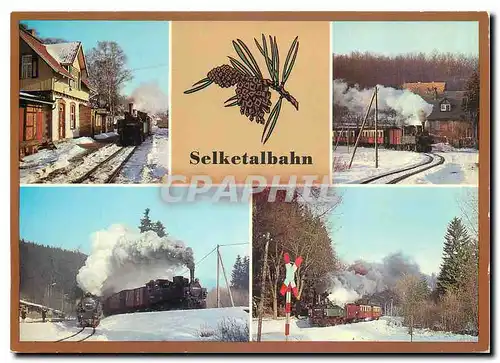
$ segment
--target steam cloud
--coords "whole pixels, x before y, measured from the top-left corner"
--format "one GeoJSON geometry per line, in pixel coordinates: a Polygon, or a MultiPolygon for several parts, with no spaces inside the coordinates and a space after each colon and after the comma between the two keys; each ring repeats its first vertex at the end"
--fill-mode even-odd
{"type": "Polygon", "coordinates": [[[85,263],[78,272],[77,283],[84,291],[100,296],[107,296],[122,290],[140,287],[150,280],[160,278],[171,279],[177,268],[185,266],[189,268],[194,268],[193,251],[182,242],[165,237],[161,238],[154,232],[150,231],[140,234],[123,225],[112,225],[108,229],[99,231],[93,235],[92,250],[85,263]]]}
{"type": "Polygon", "coordinates": [[[152,114],[162,113],[167,111],[169,101],[167,95],[160,89],[159,85],[155,82],[142,84],[132,92],[131,97],[134,103],[134,107],[139,110],[152,114]]]}
{"type": "Polygon", "coordinates": [[[405,274],[424,276],[419,267],[413,260],[399,252],[386,256],[381,263],[371,263],[361,260],[357,261],[347,269],[342,271],[336,276],[332,278],[331,284],[327,290],[330,293],[328,299],[336,304],[343,305],[349,302],[354,302],[358,299],[364,296],[382,292],[388,289],[393,289],[396,285],[397,281],[405,274]]]}
{"type": "MultiPolygon", "coordinates": [[[[389,87],[378,85],[378,108],[380,112],[394,110],[401,121],[408,125],[421,125],[420,114],[422,113],[427,117],[432,112],[433,106],[425,101],[422,97],[407,90],[400,90],[389,87]]],[[[349,111],[359,114],[365,113],[371,99],[374,89],[361,89],[357,86],[349,88],[348,84],[340,80],[333,80],[333,94],[334,104],[340,106],[347,107],[349,111]]]]}

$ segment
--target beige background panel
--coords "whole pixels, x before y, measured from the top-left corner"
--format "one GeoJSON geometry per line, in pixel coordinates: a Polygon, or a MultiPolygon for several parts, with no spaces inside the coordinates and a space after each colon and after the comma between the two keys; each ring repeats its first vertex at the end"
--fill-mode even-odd
{"type": "MultiPolygon", "coordinates": [[[[216,183],[228,175],[235,175],[237,182],[243,182],[248,174],[262,175],[271,180],[274,175],[280,175],[283,181],[288,180],[289,176],[318,175],[322,177],[330,174],[330,81],[330,24],[326,22],[173,22],[171,26],[172,48],[172,61],[171,65],[172,83],[171,112],[172,174],[191,176],[202,174],[210,175],[216,183]],[[295,65],[284,87],[300,102],[298,111],[285,99],[273,134],[264,146],[260,141],[264,126],[251,121],[241,114],[238,106],[225,108],[223,102],[235,94],[235,87],[223,89],[214,84],[200,91],[187,95],[183,93],[196,82],[205,77],[210,70],[223,64],[229,64],[228,55],[238,59],[231,40],[242,39],[251,50],[265,78],[270,78],[264,59],[255,45],[254,37],[261,43],[261,34],[276,36],[280,54],[280,78],[288,50],[295,37],[299,35],[299,49],[295,65]],[[246,152],[250,155],[272,150],[274,155],[289,155],[289,151],[295,151],[296,155],[307,155],[313,157],[313,165],[190,165],[190,153],[197,149],[201,155],[209,154],[213,151],[223,151],[229,155],[241,155],[246,152]]],[[[272,109],[277,99],[277,93],[272,91],[272,109]]]]}

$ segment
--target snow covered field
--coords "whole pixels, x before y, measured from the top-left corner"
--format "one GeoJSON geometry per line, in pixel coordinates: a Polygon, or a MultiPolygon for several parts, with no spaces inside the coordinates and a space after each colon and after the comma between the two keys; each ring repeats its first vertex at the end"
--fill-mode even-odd
{"type": "MultiPolygon", "coordinates": [[[[382,317],[381,320],[333,326],[329,327],[311,327],[307,319],[302,319],[298,320],[293,317],[290,323],[290,333],[289,340],[324,341],[411,341],[407,328],[402,326],[398,318],[392,317],[382,317]]],[[[470,341],[474,342],[478,340],[476,336],[461,335],[445,332],[437,332],[425,329],[414,329],[413,341],[470,341]]],[[[262,330],[262,341],[281,341],[285,340],[284,333],[284,319],[277,320],[264,320],[262,330]]],[[[253,339],[257,330],[257,320],[253,319],[252,325],[253,339]]]]}
{"type": "Polygon", "coordinates": [[[162,177],[168,173],[169,149],[168,129],[162,128],[153,128],[153,133],[152,137],[147,139],[143,144],[139,146],[117,177],[114,183],[159,183],[162,177]]]}
{"type": "MultiPolygon", "coordinates": [[[[369,177],[421,163],[426,160],[426,156],[422,153],[383,149],[379,149],[379,169],[374,168],[374,149],[361,147],[357,149],[352,168],[348,169],[353,147],[351,146],[348,151],[347,146],[339,146],[333,153],[333,182],[337,184],[356,184],[369,177]]],[[[400,184],[477,184],[478,178],[478,151],[471,149],[455,149],[449,145],[435,144],[432,151],[446,158],[444,164],[403,180],[400,184]]]]}
{"type": "Polygon", "coordinates": [[[393,170],[414,165],[422,162],[427,159],[424,154],[414,152],[383,149],[379,149],[379,168],[375,169],[375,153],[373,148],[357,147],[356,154],[351,169],[348,169],[349,164],[353,149],[352,145],[348,150],[347,146],[338,146],[333,153],[333,182],[336,184],[343,184],[358,183],[362,180],[372,176],[384,173],[393,170]]]}
{"type": "MultiPolygon", "coordinates": [[[[151,312],[116,315],[104,318],[96,329],[96,333],[85,341],[191,341],[206,340],[210,341],[217,340],[216,331],[219,323],[229,319],[243,329],[249,322],[249,314],[240,307],[228,308],[174,311],[151,312]]],[[[82,328],[77,328],[75,320],[56,323],[20,323],[20,341],[54,341],[70,336],[82,328]]],[[[91,333],[92,329],[86,328],[84,332],[68,340],[77,340],[83,338],[91,333]]]]}
{"type": "Polygon", "coordinates": [[[444,164],[408,178],[405,182],[411,184],[461,184],[478,185],[478,171],[479,155],[478,150],[472,149],[455,149],[449,145],[439,144],[433,145],[433,152],[437,153],[445,158],[444,164]]]}

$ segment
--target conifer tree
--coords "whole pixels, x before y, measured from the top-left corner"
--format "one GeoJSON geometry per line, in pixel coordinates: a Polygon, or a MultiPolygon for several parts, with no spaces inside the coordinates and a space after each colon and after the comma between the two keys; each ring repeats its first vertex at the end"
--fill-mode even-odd
{"type": "Polygon", "coordinates": [[[149,216],[150,209],[146,207],[143,218],[141,218],[140,223],[139,229],[141,233],[152,230],[152,222],[149,216]]]}
{"type": "Polygon", "coordinates": [[[441,297],[445,292],[459,288],[460,281],[463,280],[462,275],[467,269],[467,265],[471,263],[470,248],[471,240],[460,218],[455,217],[449,224],[445,238],[443,253],[443,261],[441,267],[440,273],[437,280],[437,285],[438,293],[441,297]]]}
{"type": "Polygon", "coordinates": [[[165,233],[165,228],[163,224],[159,221],[158,221],[153,224],[152,229],[154,231],[157,233],[158,237],[166,237],[167,235],[166,231],[165,233]]]}
{"type": "Polygon", "coordinates": [[[240,288],[241,270],[242,263],[240,255],[237,255],[235,263],[232,270],[231,277],[231,287],[236,288],[236,289],[240,288]]]}

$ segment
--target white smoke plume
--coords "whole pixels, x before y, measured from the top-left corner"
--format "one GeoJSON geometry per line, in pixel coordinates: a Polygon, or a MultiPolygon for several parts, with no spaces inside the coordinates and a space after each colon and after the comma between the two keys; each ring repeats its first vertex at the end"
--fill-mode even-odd
{"type": "Polygon", "coordinates": [[[150,231],[141,234],[123,225],[112,225],[107,229],[96,232],[92,237],[92,251],[78,273],[77,280],[78,286],[85,291],[100,296],[108,296],[113,293],[126,289],[136,288],[142,286],[148,281],[160,278],[171,279],[178,267],[194,267],[193,251],[182,242],[165,237],[161,238],[154,232],[150,231]]]}
{"type": "Polygon", "coordinates": [[[167,111],[169,102],[168,97],[160,88],[156,82],[151,82],[142,84],[133,91],[130,97],[133,101],[135,109],[152,114],[162,113],[167,111]]]}
{"type": "MultiPolygon", "coordinates": [[[[410,90],[401,90],[389,87],[378,85],[378,108],[381,112],[394,110],[399,120],[408,125],[421,125],[421,114],[425,115],[425,117],[429,116],[433,109],[433,105],[429,104],[420,96],[411,92],[410,90]]],[[[374,88],[366,89],[360,89],[358,86],[350,87],[344,81],[338,80],[333,80],[333,99],[335,105],[346,107],[350,111],[355,113],[364,115],[372,97],[374,88]]]]}
{"type": "Polygon", "coordinates": [[[330,293],[328,299],[336,304],[343,305],[350,302],[354,302],[360,298],[394,288],[398,280],[405,274],[424,276],[420,270],[418,264],[408,257],[399,252],[386,256],[381,263],[372,263],[360,260],[356,262],[347,269],[342,271],[332,278],[330,287],[326,289],[330,293]]]}

